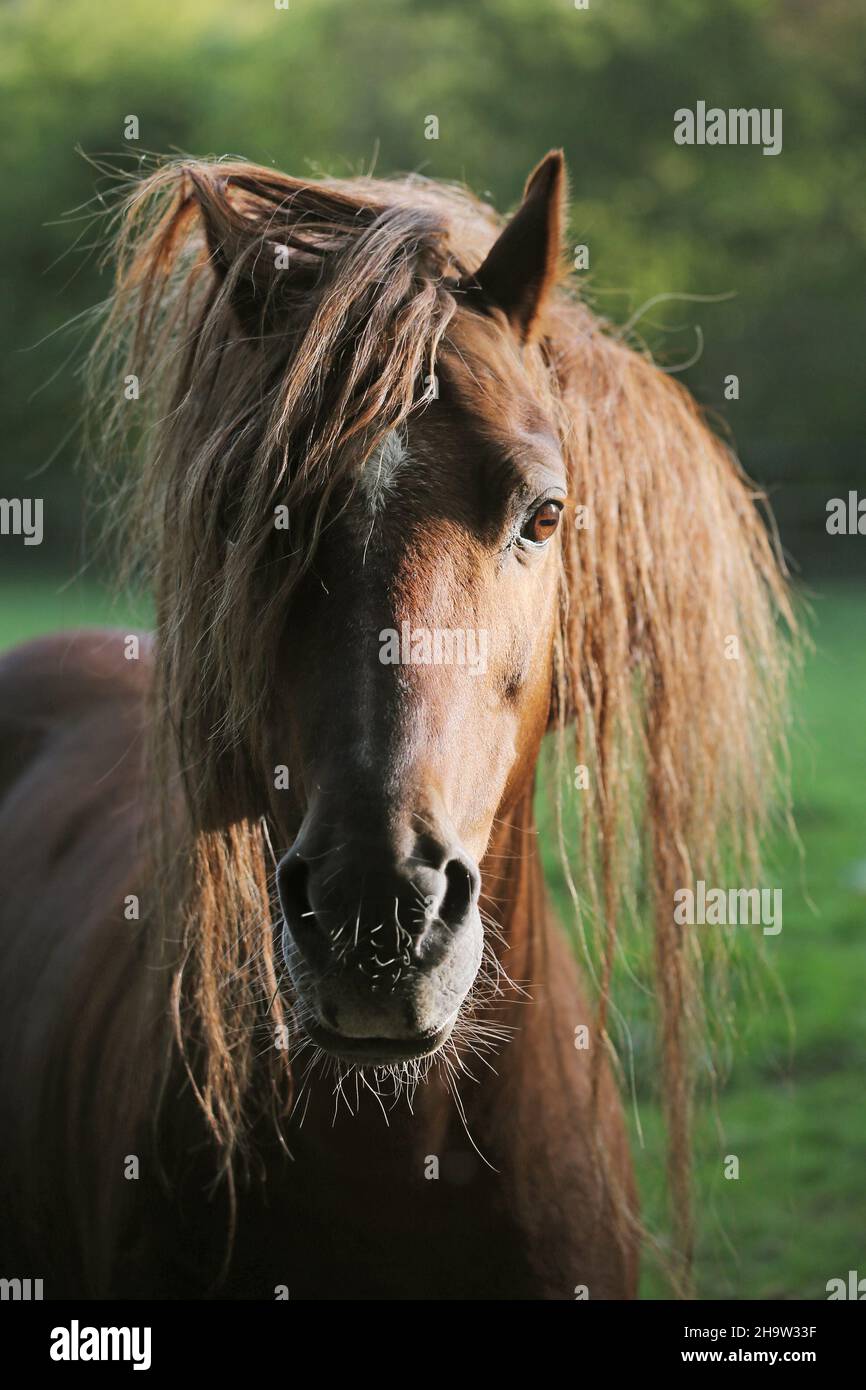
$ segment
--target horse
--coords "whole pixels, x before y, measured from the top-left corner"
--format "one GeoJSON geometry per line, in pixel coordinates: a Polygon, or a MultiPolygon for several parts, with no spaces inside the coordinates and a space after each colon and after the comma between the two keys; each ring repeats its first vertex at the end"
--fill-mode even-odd
{"type": "Polygon", "coordinates": [[[115,282],[93,354],[91,398],[103,407],[91,443],[130,573],[152,585],[154,631],[84,630],[43,638],[5,654],[0,667],[2,919],[2,1234],[4,1270],[41,1276],[47,1297],[202,1299],[633,1299],[645,1236],[621,1094],[613,984],[629,918],[651,949],[677,1286],[685,1289],[693,1241],[689,1161],[707,946],[672,918],[673,891],[756,854],[778,796],[791,613],[785,572],[756,490],[685,388],[587,305],[565,266],[566,170],[559,150],[535,168],[509,220],[461,187],[416,176],[300,179],[240,161],[168,161],[132,181],[111,224],[115,282]],[[548,787],[578,930],[595,942],[582,959],[547,896],[535,808],[548,787]]]}

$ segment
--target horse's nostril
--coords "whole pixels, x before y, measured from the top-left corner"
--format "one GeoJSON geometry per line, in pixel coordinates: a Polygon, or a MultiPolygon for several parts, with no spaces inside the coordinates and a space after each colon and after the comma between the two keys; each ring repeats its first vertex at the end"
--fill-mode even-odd
{"type": "Polygon", "coordinates": [[[308,887],[309,879],[309,867],[296,852],[291,852],[281,861],[277,871],[277,888],[282,912],[289,930],[299,946],[307,939],[312,940],[316,934],[316,919],[310,903],[308,887]]]}
{"type": "Polygon", "coordinates": [[[446,880],[446,889],[438,910],[438,916],[444,925],[451,929],[455,929],[462,925],[476,902],[480,886],[479,874],[474,865],[461,858],[452,858],[446,865],[443,872],[446,880]]]}
{"type": "Polygon", "coordinates": [[[293,853],[281,863],[278,870],[278,888],[281,905],[285,916],[291,919],[293,925],[302,918],[305,912],[309,911],[309,900],[307,891],[308,869],[306,863],[293,853]]]}
{"type": "Polygon", "coordinates": [[[356,971],[366,976],[371,994],[393,986],[419,968],[429,972],[451,950],[462,929],[471,925],[480,887],[479,871],[464,850],[435,850],[441,869],[415,857],[401,862],[382,853],[372,854],[369,846],[339,846],[323,852],[310,853],[308,836],[302,853],[293,847],[277,866],[277,888],[284,921],[284,947],[290,968],[307,966],[318,976],[356,971]],[[419,900],[423,900],[426,910],[419,915],[419,900]]]}

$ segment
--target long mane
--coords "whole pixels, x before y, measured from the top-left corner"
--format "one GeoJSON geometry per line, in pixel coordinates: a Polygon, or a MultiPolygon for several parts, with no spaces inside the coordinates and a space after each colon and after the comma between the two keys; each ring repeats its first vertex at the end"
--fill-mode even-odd
{"type": "MultiPolygon", "coordinates": [[[[121,215],[115,292],[96,354],[95,399],[135,376],[140,397],[116,404],[98,442],[124,527],[125,553],[153,585],[157,610],[157,670],[153,717],[153,796],[161,809],[160,880],[166,887],[154,939],[173,959],[176,1032],[227,1171],[247,1128],[254,1066],[272,1068],[272,1094],[288,1099],[284,1055],[260,1041],[283,1017],[273,950],[268,829],[278,814],[266,800],[273,773],[265,760],[274,689],[271,661],[288,599],[310,561],[333,488],[417,408],[457,307],[454,281],[479,265],[502,223],[464,190],[416,178],[301,181],[245,163],[166,164],[132,189],[121,215]],[[271,523],[276,505],[287,506],[291,530],[279,536],[271,523]],[[182,949],[173,949],[181,901],[182,949]],[[273,274],[275,246],[287,268],[273,274]]],[[[791,612],[783,575],[754,490],[682,386],[629,346],[581,302],[576,287],[564,281],[545,317],[541,351],[576,502],[585,509],[586,526],[567,531],[558,639],[555,742],[565,763],[588,768],[588,786],[577,811],[560,798],[559,838],[580,921],[597,935],[593,958],[601,1029],[607,1034],[621,926],[635,916],[652,939],[670,1184],[678,1244],[687,1265],[691,1246],[689,1156],[704,973],[696,936],[675,925],[672,907],[676,887],[756,872],[758,849],[779,789],[791,612]]]]}

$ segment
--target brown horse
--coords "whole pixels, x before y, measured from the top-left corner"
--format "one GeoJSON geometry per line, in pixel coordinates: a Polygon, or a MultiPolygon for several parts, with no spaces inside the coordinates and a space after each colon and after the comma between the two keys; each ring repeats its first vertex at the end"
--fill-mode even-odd
{"type": "Polygon", "coordinates": [[[696,941],[672,920],[672,891],[754,852],[773,785],[786,664],[776,622],[788,599],[753,493],[684,390],[579,304],[561,274],[564,168],[556,152],[535,169],[518,212],[506,224],[461,190],[421,180],[302,181],[241,163],[164,165],[130,193],[121,222],[116,290],[98,349],[98,394],[114,402],[97,444],[117,466],[125,544],[154,582],[156,636],[91,631],[35,642],[2,662],[2,1184],[3,1274],[44,1278],[46,1296],[432,1298],[629,1298],[637,1291],[640,1222],[608,1031],[621,920],[635,916],[652,935],[673,1214],[684,1274],[689,1255],[689,1124],[700,1001],[696,941]],[[559,832],[582,928],[595,935],[593,1012],[568,940],[546,903],[532,801],[545,732],[559,756],[559,832]]]}

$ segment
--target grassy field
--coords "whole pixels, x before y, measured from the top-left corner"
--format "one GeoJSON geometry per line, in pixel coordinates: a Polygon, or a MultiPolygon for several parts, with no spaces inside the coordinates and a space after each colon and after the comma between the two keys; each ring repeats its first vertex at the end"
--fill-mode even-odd
{"type": "Polygon", "coordinates": [[[32,637],[56,631],[91,625],[102,625],[134,628],[147,623],[147,608],[132,598],[91,580],[39,579],[24,583],[12,581],[5,574],[0,580],[0,651],[32,637]]]}
{"type": "MultiPolygon", "coordinates": [[[[695,1155],[700,1234],[697,1261],[697,1293],[707,1299],[826,1299],[826,1281],[855,1268],[866,1274],[866,932],[866,593],[837,585],[812,594],[814,647],[797,692],[793,764],[794,814],[803,852],[786,835],[768,848],[766,882],[783,890],[783,929],[778,936],[763,938],[764,965],[756,955],[755,938],[738,938],[732,987],[736,1008],[728,1046],[730,1073],[715,1105],[705,1107],[695,1155]],[[739,1178],[725,1178],[725,1156],[739,1158],[739,1178]]],[[[638,1163],[645,1217],[651,1229],[663,1230],[663,1145],[659,1111],[652,1099],[656,1056],[638,995],[619,999],[629,1018],[635,1051],[636,1097],[644,1148],[638,1163]]],[[[668,1297],[656,1260],[645,1260],[643,1296],[668,1297]]],[[[551,883],[558,879],[554,851],[547,845],[551,883]]],[[[560,889],[563,917],[570,916],[560,889]]],[[[635,1153],[640,1140],[634,1123],[635,1153]]]]}
{"type": "MultiPolygon", "coordinates": [[[[767,973],[762,992],[743,988],[732,1045],[731,1074],[714,1114],[708,1114],[698,1136],[697,1171],[701,1231],[698,1259],[698,1296],[724,1298],[826,1298],[826,1281],[855,1268],[866,1275],[866,844],[866,593],[836,586],[813,595],[815,652],[810,656],[798,698],[798,727],[794,748],[794,797],[803,857],[787,839],[771,847],[772,883],[783,888],[784,926],[780,936],[766,938],[766,953],[782,994],[767,973]],[[740,1158],[738,1180],[725,1179],[722,1160],[730,1153],[740,1158]]],[[[0,648],[41,632],[93,622],[133,627],[142,621],[141,608],[89,583],[47,583],[4,587],[0,610],[0,648]]],[[[651,1049],[637,1048],[637,1088],[644,1149],[637,1157],[649,1225],[660,1223],[662,1148],[658,1112],[650,1096],[651,1049]]],[[[665,1296],[665,1287],[652,1260],[646,1261],[644,1296],[665,1296]]]]}
{"type": "Polygon", "coordinates": [[[866,1273],[866,987],[866,794],[866,593],[832,587],[816,594],[813,601],[815,650],[808,664],[797,708],[799,727],[794,746],[794,812],[803,848],[803,862],[787,840],[776,845],[769,859],[778,867],[772,880],[783,888],[784,926],[781,935],[767,939],[767,952],[790,1004],[790,1029],[779,1001],[768,992],[763,1006],[744,1009],[731,1079],[719,1106],[725,1142],[714,1141],[699,1167],[706,1217],[699,1262],[700,1290],[705,1297],[824,1298],[827,1279],[857,1268],[866,1273]],[[740,1155],[740,1180],[725,1180],[718,1154],[740,1155]]]}

